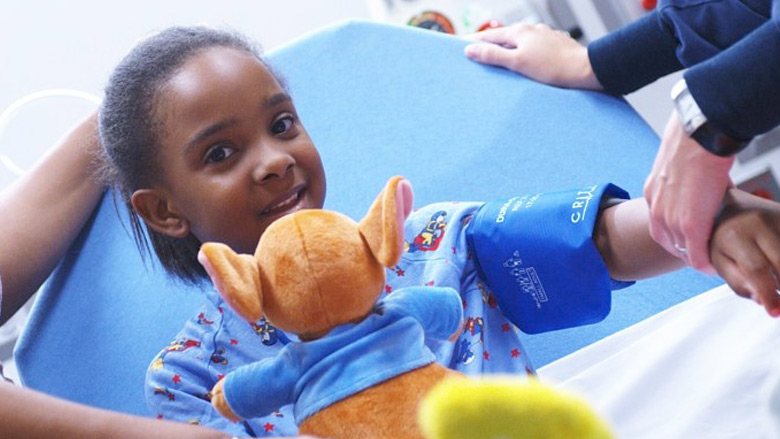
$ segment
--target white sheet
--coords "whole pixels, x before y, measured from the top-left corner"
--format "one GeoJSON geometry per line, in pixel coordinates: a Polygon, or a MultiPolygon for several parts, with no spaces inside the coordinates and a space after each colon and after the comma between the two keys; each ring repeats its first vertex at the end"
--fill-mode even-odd
{"type": "Polygon", "coordinates": [[[769,394],[780,375],[780,320],[770,318],[761,307],[750,301],[737,297],[726,285],[702,294],[546,366],[539,371],[541,379],[582,395],[609,421],[620,439],[699,439],[760,439],[779,438],[774,424],[780,417],[769,415],[769,394]]]}

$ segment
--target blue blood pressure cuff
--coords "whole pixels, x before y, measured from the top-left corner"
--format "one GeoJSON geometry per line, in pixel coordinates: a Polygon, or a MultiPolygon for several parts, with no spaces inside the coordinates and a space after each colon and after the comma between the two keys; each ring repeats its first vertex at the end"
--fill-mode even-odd
{"type": "Polygon", "coordinates": [[[610,312],[611,289],[627,286],[631,283],[616,283],[610,279],[606,266],[592,238],[594,228],[602,200],[617,198],[629,198],[627,192],[611,184],[602,184],[569,191],[524,195],[487,203],[477,211],[467,229],[466,236],[480,276],[493,293],[504,314],[525,333],[536,333],[592,323],[602,320],[610,312]]]}

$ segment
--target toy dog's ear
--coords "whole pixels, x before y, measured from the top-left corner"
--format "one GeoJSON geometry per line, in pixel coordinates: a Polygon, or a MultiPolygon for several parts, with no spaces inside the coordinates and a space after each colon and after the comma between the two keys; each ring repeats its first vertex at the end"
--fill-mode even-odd
{"type": "Polygon", "coordinates": [[[258,321],[263,315],[263,307],[262,303],[263,293],[257,262],[253,256],[236,253],[226,245],[217,243],[206,243],[201,246],[198,256],[198,260],[205,269],[220,294],[234,311],[249,321],[258,321]]]}
{"type": "Polygon", "coordinates": [[[395,265],[399,260],[403,250],[403,229],[405,220],[411,212],[413,201],[413,193],[410,183],[402,177],[397,176],[390,179],[383,190],[376,199],[359,225],[359,229],[369,246],[373,254],[382,265],[387,267],[395,265]]]}

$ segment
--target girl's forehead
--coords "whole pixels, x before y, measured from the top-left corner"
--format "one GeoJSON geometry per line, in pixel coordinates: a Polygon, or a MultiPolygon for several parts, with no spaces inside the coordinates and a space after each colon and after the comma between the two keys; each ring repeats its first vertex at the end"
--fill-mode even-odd
{"type": "Polygon", "coordinates": [[[274,85],[278,86],[277,82],[271,73],[261,61],[254,55],[237,49],[225,47],[214,47],[198,52],[188,59],[169,81],[168,86],[184,92],[211,86],[215,84],[238,83],[256,83],[268,86],[274,85]]]}
{"type": "Polygon", "coordinates": [[[170,116],[178,123],[197,116],[196,120],[190,120],[195,124],[210,122],[202,118],[226,117],[247,108],[255,108],[261,102],[284,90],[264,64],[253,55],[235,49],[217,48],[204,51],[194,56],[185,62],[177,73],[172,76],[163,88],[160,101],[161,109],[168,118],[167,122],[171,122],[170,116]]]}
{"type": "Polygon", "coordinates": [[[224,48],[215,48],[203,51],[193,56],[184,63],[177,73],[173,75],[165,85],[158,101],[157,112],[164,128],[163,145],[172,145],[176,151],[199,137],[199,133],[206,131],[210,127],[223,125],[229,121],[256,120],[264,110],[262,103],[283,92],[282,88],[264,64],[253,55],[236,49],[224,48]]]}

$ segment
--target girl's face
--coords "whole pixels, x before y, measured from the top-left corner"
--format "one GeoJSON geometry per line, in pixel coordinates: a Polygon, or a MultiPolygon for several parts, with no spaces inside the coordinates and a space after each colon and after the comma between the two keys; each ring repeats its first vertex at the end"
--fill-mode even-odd
{"type": "Polygon", "coordinates": [[[201,242],[212,241],[225,243],[240,253],[253,253],[262,232],[275,220],[296,210],[322,207],[325,195],[325,178],[322,163],[317,151],[300,121],[290,98],[267,68],[252,55],[230,48],[212,48],[192,57],[165,86],[156,110],[162,121],[162,148],[157,160],[163,173],[157,190],[160,196],[160,208],[182,222],[182,228],[174,229],[173,236],[191,231],[201,242]]]}

